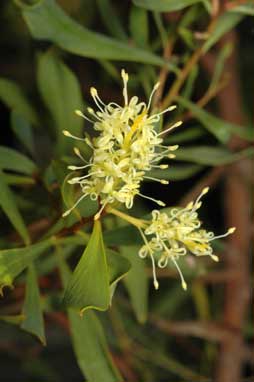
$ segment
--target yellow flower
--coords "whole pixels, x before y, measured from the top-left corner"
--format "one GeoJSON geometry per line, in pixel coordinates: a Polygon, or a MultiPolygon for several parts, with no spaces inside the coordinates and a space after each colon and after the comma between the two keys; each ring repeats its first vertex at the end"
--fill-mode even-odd
{"type": "Polygon", "coordinates": [[[204,229],[201,229],[201,222],[199,219],[197,211],[202,205],[201,199],[209,190],[207,186],[201,193],[195,202],[191,202],[184,208],[172,208],[168,214],[155,210],[152,213],[152,220],[143,232],[141,228],[139,229],[145,243],[141,248],[138,255],[143,258],[148,255],[151,257],[153,268],[154,285],[157,290],[159,285],[156,276],[156,264],[155,257],[157,261],[158,268],[163,268],[167,266],[169,260],[173,262],[177,269],[181,278],[182,287],[186,290],[187,286],[182,273],[177,262],[180,256],[184,256],[189,253],[198,256],[210,256],[214,261],[218,261],[218,257],[213,254],[213,250],[210,243],[216,239],[224,237],[234,232],[236,228],[230,228],[224,235],[215,236],[213,232],[208,232],[204,229]],[[146,236],[153,236],[149,241],[146,236]]]}
{"type": "MultiPolygon", "coordinates": [[[[155,128],[162,114],[176,107],[172,106],[160,113],[151,114],[150,110],[152,98],[159,85],[158,82],[154,87],[147,105],[135,96],[129,100],[127,90],[128,74],[122,69],[124,106],[112,102],[106,105],[99,96],[95,88],[91,88],[91,95],[98,109],[97,111],[88,108],[91,119],[84,115],[81,111],[77,110],[76,113],[92,123],[94,128],[99,133],[94,139],[75,137],[67,131],[62,132],[67,136],[83,141],[92,148],[93,153],[88,163],[82,166],[69,166],[69,170],[87,170],[86,175],[76,176],[69,180],[69,184],[80,184],[82,195],[72,208],[65,212],[62,216],[67,216],[77,205],[82,199],[89,195],[92,200],[99,200],[101,207],[95,218],[99,218],[100,214],[107,204],[118,202],[123,204],[128,208],[132,208],[135,196],[138,195],[156,202],[159,206],[164,206],[163,202],[149,197],[140,193],[140,184],[145,177],[168,185],[168,181],[149,177],[144,174],[154,168],[168,168],[165,164],[157,165],[165,157],[173,158],[173,153],[179,146],[163,146],[162,132],[158,133],[155,128]]],[[[171,126],[167,131],[180,125],[182,121],[171,126]]],[[[81,158],[81,154],[77,148],[74,152],[81,158]]]]}

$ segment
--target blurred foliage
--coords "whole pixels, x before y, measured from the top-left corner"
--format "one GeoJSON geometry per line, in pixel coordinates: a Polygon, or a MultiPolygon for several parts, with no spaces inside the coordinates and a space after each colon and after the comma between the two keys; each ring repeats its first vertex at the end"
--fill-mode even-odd
{"type": "MultiPolygon", "coordinates": [[[[0,4],[0,46],[1,50],[0,75],[0,114],[2,129],[0,151],[0,289],[3,295],[0,302],[0,329],[1,375],[4,381],[88,381],[93,382],[148,381],[212,381],[217,350],[213,343],[195,338],[166,336],[157,325],[161,318],[168,320],[216,320],[222,306],[220,286],[207,287],[194,279],[206,275],[212,266],[205,262],[185,261],[181,265],[192,286],[186,293],[181,289],[174,270],[169,268],[162,277],[159,291],[150,290],[151,267],[137,256],[140,239],[137,232],[130,226],[123,226],[118,217],[104,216],[102,233],[100,223],[91,224],[98,204],[86,198],[66,220],[60,216],[77,198],[76,191],[67,184],[67,165],[75,163],[70,142],[61,132],[67,129],[76,135],[84,131],[91,134],[90,127],[74,114],[74,109],[82,109],[91,103],[89,88],[95,84],[105,100],[121,102],[121,82],[119,74],[123,66],[130,74],[130,93],[146,99],[159,76],[165,88],[154,106],[159,108],[175,102],[178,106],[176,111],[163,121],[165,128],[181,118],[185,124],[167,137],[167,143],[181,144],[176,158],[168,170],[153,170],[150,175],[174,181],[167,188],[147,182],[143,187],[159,196],[170,205],[174,205],[213,167],[226,165],[253,156],[253,96],[249,78],[253,79],[253,25],[254,6],[252,1],[232,1],[232,6],[214,10],[214,2],[209,0],[138,0],[117,2],[112,0],[2,0],[0,4]],[[227,61],[236,48],[230,44],[222,44],[225,34],[234,30],[240,41],[239,76],[242,86],[242,104],[246,117],[245,127],[226,121],[218,116],[217,95],[232,81],[227,69],[227,61]],[[206,53],[214,56],[213,75],[207,74],[203,59],[206,53]],[[228,144],[233,137],[242,138],[243,148],[236,151],[228,144]],[[102,312],[84,310],[92,307],[102,312]]],[[[216,231],[223,226],[221,216],[214,216],[214,205],[220,202],[213,192],[204,213],[208,225],[216,231]]],[[[150,205],[137,201],[136,215],[145,216],[150,205]]],[[[253,331],[246,321],[246,342],[253,340],[253,331]]],[[[91,149],[82,147],[82,154],[89,159],[91,149]]],[[[251,376],[251,366],[247,363],[244,377],[251,376]]],[[[219,242],[218,251],[224,247],[219,242]]]]}

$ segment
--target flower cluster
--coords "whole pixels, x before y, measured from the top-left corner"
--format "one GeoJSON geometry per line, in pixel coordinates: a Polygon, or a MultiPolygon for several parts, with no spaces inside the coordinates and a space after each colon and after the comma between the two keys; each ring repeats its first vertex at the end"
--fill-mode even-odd
{"type": "MultiPolygon", "coordinates": [[[[164,146],[162,136],[164,132],[156,132],[156,126],[162,114],[176,107],[172,106],[160,113],[150,114],[152,98],[159,84],[157,83],[154,87],[147,105],[143,102],[139,102],[138,97],[134,96],[129,101],[127,89],[128,74],[122,69],[124,106],[112,102],[106,105],[99,96],[95,88],[91,88],[91,95],[98,109],[97,111],[88,108],[91,119],[78,110],[76,113],[92,123],[94,128],[99,133],[94,139],[75,137],[67,131],[62,132],[67,136],[83,141],[92,148],[93,154],[89,161],[84,166],[69,166],[69,170],[87,170],[86,175],[76,176],[69,180],[69,184],[77,184],[81,187],[82,195],[72,208],[65,212],[62,216],[67,216],[77,205],[82,199],[89,195],[92,200],[98,200],[101,205],[100,211],[96,214],[95,218],[99,217],[106,205],[119,202],[125,205],[128,209],[132,208],[135,196],[138,195],[156,202],[159,206],[164,206],[163,202],[149,197],[140,193],[140,183],[145,178],[157,181],[163,184],[169,184],[166,180],[149,177],[145,174],[153,168],[167,169],[168,164],[157,164],[165,157],[173,158],[175,155],[171,152],[176,150],[179,146],[164,146]]],[[[165,131],[178,127],[183,122],[178,122],[165,131]]],[[[75,153],[82,159],[80,151],[75,147],[75,153]]]]}
{"type": "Polygon", "coordinates": [[[191,202],[184,208],[174,208],[170,210],[169,214],[154,210],[152,213],[152,220],[144,231],[140,230],[142,236],[145,244],[141,248],[139,252],[140,257],[145,258],[148,254],[151,258],[153,266],[154,286],[158,290],[158,282],[156,278],[156,274],[155,267],[157,262],[158,267],[163,268],[167,266],[169,259],[175,265],[180,275],[183,289],[188,288],[185,282],[181,271],[176,261],[182,256],[185,256],[188,252],[198,256],[210,256],[213,260],[218,261],[218,257],[213,254],[213,250],[210,244],[213,240],[224,237],[234,232],[235,228],[231,228],[224,234],[216,237],[213,232],[208,232],[201,228],[201,222],[199,219],[197,211],[201,206],[202,202],[200,200],[202,196],[208,192],[208,187],[204,189],[195,202],[191,202]],[[151,237],[148,241],[147,236],[151,237]]]}

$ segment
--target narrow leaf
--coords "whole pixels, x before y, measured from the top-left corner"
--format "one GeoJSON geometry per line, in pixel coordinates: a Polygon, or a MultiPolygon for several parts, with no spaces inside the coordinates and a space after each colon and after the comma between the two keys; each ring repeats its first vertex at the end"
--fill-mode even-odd
{"type": "Polygon", "coordinates": [[[108,269],[104,245],[101,230],[101,226],[99,221],[95,221],[93,231],[90,240],[78,264],[75,269],[66,289],[64,297],[64,304],[67,306],[72,306],[79,309],[81,313],[88,309],[106,310],[108,308],[110,300],[109,281],[108,269]]]}
{"type": "Polygon", "coordinates": [[[149,29],[148,18],[147,11],[143,9],[139,8],[135,6],[132,6],[130,14],[130,20],[129,22],[130,26],[130,30],[132,38],[138,46],[145,47],[148,45],[149,29]]]}
{"type": "Polygon", "coordinates": [[[22,13],[33,37],[37,39],[45,40],[49,40],[68,52],[86,57],[98,59],[109,59],[116,60],[140,62],[162,66],[167,65],[171,70],[178,71],[174,65],[167,63],[161,58],[145,50],[135,48],[127,44],[117,40],[89,30],[83,27],[69,17],[57,4],[54,0],[42,0],[34,6],[22,6],[22,13]]]}
{"type": "Polygon", "coordinates": [[[30,154],[34,155],[35,151],[33,135],[31,124],[30,124],[26,118],[14,111],[11,114],[11,127],[18,139],[24,146],[29,152],[30,154]]]}
{"type": "Polygon", "coordinates": [[[4,78],[0,78],[0,100],[8,106],[9,108],[23,116],[28,121],[33,124],[38,124],[38,119],[37,115],[35,111],[28,101],[21,88],[14,82],[10,80],[4,78]]]}
{"type": "Polygon", "coordinates": [[[193,146],[191,147],[187,147],[183,149],[178,149],[176,159],[179,161],[189,161],[200,164],[214,166],[219,165],[223,165],[228,164],[241,159],[245,157],[252,156],[254,155],[254,148],[248,148],[243,150],[236,153],[232,153],[227,149],[222,146],[193,146]]]}
{"type": "Polygon", "coordinates": [[[75,115],[74,110],[83,108],[83,104],[80,87],[76,77],[68,67],[52,52],[47,52],[47,53],[40,55],[38,62],[38,71],[37,75],[39,91],[54,120],[56,133],[58,151],[62,151],[69,146],[73,146],[73,141],[65,137],[62,132],[63,130],[67,130],[71,132],[75,135],[79,135],[81,131],[83,120],[75,115]]]}
{"type": "Polygon", "coordinates": [[[35,269],[34,264],[30,264],[28,268],[26,286],[26,292],[24,304],[23,309],[23,314],[25,318],[21,325],[21,328],[34,335],[39,338],[43,345],[46,345],[45,331],[44,326],[43,316],[40,298],[40,293],[37,279],[37,275],[35,269]]]}
{"type": "MultiPolygon", "coordinates": [[[[203,166],[197,165],[174,165],[164,170],[158,169],[150,171],[147,175],[157,178],[162,179],[169,180],[173,180],[175,181],[180,180],[187,179],[195,175],[200,172],[203,168],[203,166]]],[[[176,159],[178,159],[177,156],[176,159]]]]}
{"type": "Polygon", "coordinates": [[[24,155],[13,149],[2,146],[0,146],[0,169],[15,171],[16,172],[20,172],[28,175],[32,175],[35,171],[36,173],[37,168],[34,162],[24,155]]]}
{"type": "Polygon", "coordinates": [[[0,315],[0,320],[7,323],[16,325],[20,325],[24,319],[25,318],[24,315],[20,314],[18,315],[0,315]]]}
{"type": "Polygon", "coordinates": [[[24,241],[25,244],[29,244],[30,240],[28,231],[21,215],[16,205],[15,200],[15,199],[11,190],[7,184],[3,173],[0,168],[0,206],[14,227],[20,235],[24,241]]]}
{"type": "Polygon", "coordinates": [[[141,323],[145,322],[147,318],[148,304],[148,286],[149,288],[148,278],[145,267],[145,261],[139,257],[138,252],[140,248],[139,246],[130,246],[126,247],[121,247],[121,253],[130,261],[132,266],[130,270],[124,279],[124,283],[129,294],[134,311],[138,321],[141,323]]]}
{"type": "Polygon", "coordinates": [[[100,14],[102,20],[105,26],[112,36],[122,40],[127,40],[127,36],[123,28],[123,26],[111,0],[96,0],[97,4],[100,14]]]}
{"type": "Polygon", "coordinates": [[[197,3],[203,2],[203,0],[176,0],[178,1],[172,0],[133,0],[133,3],[137,6],[145,8],[151,10],[161,12],[168,12],[177,11],[197,3]]]}
{"type": "Polygon", "coordinates": [[[33,245],[27,247],[19,248],[12,249],[0,250],[0,292],[4,286],[12,286],[13,281],[26,267],[30,265],[33,260],[35,259],[42,253],[50,247],[52,243],[51,238],[33,245]]]}

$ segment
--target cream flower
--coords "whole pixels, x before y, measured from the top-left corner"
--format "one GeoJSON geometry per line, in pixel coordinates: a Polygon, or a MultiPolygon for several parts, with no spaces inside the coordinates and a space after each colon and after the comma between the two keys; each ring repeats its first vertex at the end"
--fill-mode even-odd
{"type": "Polygon", "coordinates": [[[157,290],[159,285],[156,276],[156,261],[159,268],[163,268],[167,266],[169,261],[172,261],[179,273],[183,289],[187,290],[187,285],[177,262],[180,257],[190,253],[197,256],[210,256],[214,261],[218,261],[218,257],[213,254],[213,250],[210,243],[216,239],[224,237],[234,232],[236,228],[230,228],[224,235],[215,236],[213,232],[208,232],[201,228],[201,222],[199,219],[197,211],[202,205],[201,199],[209,190],[207,186],[201,193],[195,202],[191,202],[184,208],[172,208],[168,214],[155,210],[152,213],[152,220],[144,231],[140,228],[139,229],[145,243],[141,248],[138,255],[143,258],[147,256],[151,257],[153,268],[154,285],[157,290]],[[152,236],[149,241],[148,236],[152,236]]]}
{"type": "MultiPolygon", "coordinates": [[[[83,141],[92,148],[93,153],[88,163],[83,166],[69,166],[69,170],[87,170],[86,175],[76,176],[69,180],[69,184],[80,184],[82,195],[72,208],[65,212],[62,216],[67,216],[77,205],[82,199],[89,195],[92,200],[99,200],[101,207],[99,212],[95,215],[95,219],[99,217],[106,205],[116,202],[120,202],[128,208],[132,208],[135,196],[138,195],[156,202],[159,206],[164,206],[163,202],[149,197],[140,193],[140,184],[145,178],[157,181],[163,184],[168,184],[168,181],[149,177],[144,174],[154,168],[168,168],[166,164],[157,164],[165,157],[171,158],[175,156],[172,152],[176,150],[179,146],[163,146],[162,134],[180,125],[183,122],[178,122],[165,131],[157,133],[156,126],[162,114],[175,108],[174,105],[159,113],[151,114],[150,110],[152,98],[159,85],[158,82],[154,87],[147,105],[135,96],[129,100],[127,90],[128,74],[122,69],[124,106],[112,102],[107,105],[101,100],[95,88],[91,88],[91,95],[98,109],[97,111],[88,108],[91,119],[86,116],[80,111],[75,112],[92,123],[94,128],[99,133],[94,139],[75,137],[67,131],[62,132],[67,136],[83,141]]],[[[75,153],[82,159],[80,151],[75,148],[75,153]]]]}

